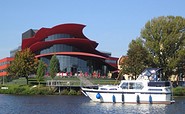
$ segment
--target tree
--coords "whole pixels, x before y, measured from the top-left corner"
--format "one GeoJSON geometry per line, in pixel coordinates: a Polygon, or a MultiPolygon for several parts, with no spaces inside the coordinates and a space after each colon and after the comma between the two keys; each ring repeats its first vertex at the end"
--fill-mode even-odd
{"type": "Polygon", "coordinates": [[[27,81],[27,85],[28,83],[28,77],[29,75],[37,73],[36,72],[37,67],[38,65],[38,61],[36,57],[35,59],[35,55],[31,52],[29,48],[26,49],[22,51],[18,51],[15,55],[15,58],[14,59],[10,65],[7,70],[8,70],[9,75],[16,77],[25,77],[27,81]]]}
{"type": "Polygon", "coordinates": [[[39,88],[40,87],[40,83],[44,78],[45,73],[46,69],[46,67],[43,61],[41,60],[40,59],[39,63],[36,76],[36,79],[39,84],[39,88]]]}
{"type": "Polygon", "coordinates": [[[129,48],[127,52],[127,56],[124,61],[122,65],[122,70],[120,75],[123,74],[130,74],[134,75],[135,78],[137,78],[137,77],[146,67],[149,64],[148,59],[148,51],[144,48],[143,43],[143,41],[139,38],[135,39],[137,40],[131,40],[133,41],[129,44],[129,48]]]}
{"type": "Polygon", "coordinates": [[[54,78],[55,77],[57,72],[59,72],[59,61],[56,56],[57,55],[53,55],[50,61],[49,70],[50,75],[53,80],[54,78]]]}
{"type": "Polygon", "coordinates": [[[176,72],[177,68],[180,64],[182,61],[182,59],[185,55],[185,47],[184,49],[185,41],[185,35],[183,29],[184,31],[185,25],[185,20],[183,17],[177,16],[176,17],[172,16],[166,16],[168,17],[160,16],[162,17],[155,18],[149,21],[145,24],[145,26],[141,32],[141,36],[145,42],[144,43],[145,46],[149,53],[149,55],[152,59],[155,65],[156,66],[162,68],[163,68],[164,74],[164,75],[163,79],[166,80],[168,79],[170,75],[178,73],[176,72]]]}

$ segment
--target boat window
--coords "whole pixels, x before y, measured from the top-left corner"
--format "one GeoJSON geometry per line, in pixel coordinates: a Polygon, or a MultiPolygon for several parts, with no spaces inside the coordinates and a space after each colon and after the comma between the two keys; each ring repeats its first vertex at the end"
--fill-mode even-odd
{"type": "Polygon", "coordinates": [[[124,82],[123,84],[122,82],[121,88],[124,89],[128,89],[128,82],[124,82]]]}
{"type": "Polygon", "coordinates": [[[134,89],[135,87],[135,83],[130,82],[129,85],[129,89],[134,89]]]}
{"type": "Polygon", "coordinates": [[[162,91],[162,89],[147,89],[150,91],[162,91]]]}
{"type": "Polygon", "coordinates": [[[171,89],[169,88],[165,88],[166,91],[171,91],[171,89]]]}
{"type": "Polygon", "coordinates": [[[108,90],[118,90],[115,88],[111,88],[108,90]]]}
{"type": "Polygon", "coordinates": [[[101,90],[107,90],[107,88],[101,88],[101,90]]]}
{"type": "Polygon", "coordinates": [[[170,86],[170,82],[166,81],[162,82],[150,82],[149,81],[148,86],[153,87],[163,87],[170,86]]]}
{"type": "Polygon", "coordinates": [[[143,85],[141,82],[137,82],[135,86],[135,89],[143,89],[144,86],[143,85]]]}

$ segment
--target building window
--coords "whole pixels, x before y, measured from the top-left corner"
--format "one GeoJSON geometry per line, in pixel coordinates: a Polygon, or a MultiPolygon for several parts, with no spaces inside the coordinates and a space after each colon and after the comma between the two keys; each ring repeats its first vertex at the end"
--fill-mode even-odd
{"type": "Polygon", "coordinates": [[[105,60],[106,63],[115,64],[118,62],[115,60],[105,60]]]}
{"type": "Polygon", "coordinates": [[[64,44],[56,44],[52,46],[44,49],[39,52],[36,53],[39,54],[45,54],[49,53],[62,52],[82,52],[80,50],[72,46],[64,44]]]}
{"type": "Polygon", "coordinates": [[[68,34],[53,34],[55,35],[51,35],[44,39],[44,41],[50,41],[59,39],[64,38],[74,38],[72,35],[68,34]]]}

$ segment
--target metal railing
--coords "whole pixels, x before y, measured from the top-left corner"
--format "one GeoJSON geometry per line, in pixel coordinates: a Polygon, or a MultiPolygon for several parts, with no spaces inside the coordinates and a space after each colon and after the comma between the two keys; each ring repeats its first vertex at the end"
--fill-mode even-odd
{"type": "Polygon", "coordinates": [[[47,80],[46,82],[46,86],[80,86],[80,81],[71,81],[57,80],[47,80]]]}

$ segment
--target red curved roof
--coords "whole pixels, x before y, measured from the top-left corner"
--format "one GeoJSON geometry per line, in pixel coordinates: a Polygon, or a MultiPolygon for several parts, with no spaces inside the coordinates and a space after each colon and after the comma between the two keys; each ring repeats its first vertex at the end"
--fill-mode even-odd
{"type": "Polygon", "coordinates": [[[45,38],[51,35],[61,33],[69,34],[75,37],[87,39],[89,38],[85,37],[82,31],[85,26],[86,25],[78,24],[60,24],[62,25],[58,25],[51,28],[42,28],[39,30],[37,32],[32,38],[24,39],[23,38],[22,45],[22,49],[28,48],[29,47],[33,44],[37,42],[41,41],[45,38]]]}
{"type": "Polygon", "coordinates": [[[98,45],[99,44],[94,41],[89,40],[86,36],[85,38],[84,33],[83,35],[82,31],[85,26],[86,25],[76,24],[60,24],[62,25],[58,25],[51,28],[42,28],[31,38],[23,39],[22,44],[22,49],[29,48],[34,52],[41,49],[49,47],[55,44],[65,44],[72,45],[79,48],[87,51],[90,52],[101,55],[102,56],[108,56],[100,52],[95,49],[98,45]],[[60,33],[69,34],[74,36],[76,38],[64,38],[58,39],[51,41],[42,41],[46,38],[51,35],[55,34],[59,34],[60,33]]]}
{"type": "Polygon", "coordinates": [[[72,38],[61,38],[61,39],[50,41],[41,42],[37,42],[30,46],[30,49],[34,52],[38,50],[42,50],[41,49],[49,47],[55,44],[64,44],[71,45],[75,47],[79,47],[78,48],[87,50],[91,51],[95,50],[95,49],[97,46],[99,44],[94,41],[88,40],[88,39],[72,38]]]}

